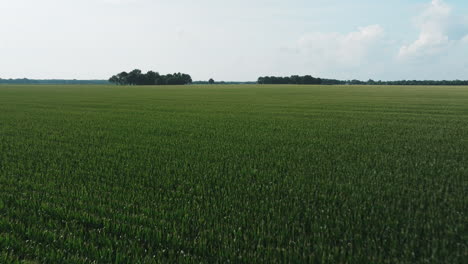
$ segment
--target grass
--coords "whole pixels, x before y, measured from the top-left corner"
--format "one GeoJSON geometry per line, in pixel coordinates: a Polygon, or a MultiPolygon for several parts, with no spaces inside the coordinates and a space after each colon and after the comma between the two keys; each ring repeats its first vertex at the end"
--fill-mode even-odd
{"type": "Polygon", "coordinates": [[[196,86],[174,87],[50,86],[0,86],[0,263],[13,263],[301,263],[462,263],[468,260],[467,196],[468,184],[468,87],[324,86],[196,86]]]}

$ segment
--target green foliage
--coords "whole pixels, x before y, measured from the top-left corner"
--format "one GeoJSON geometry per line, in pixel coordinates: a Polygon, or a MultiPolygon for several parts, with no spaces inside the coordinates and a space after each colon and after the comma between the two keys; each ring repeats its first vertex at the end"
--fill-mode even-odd
{"type": "Polygon", "coordinates": [[[141,70],[135,69],[129,73],[125,72],[120,73],[111,77],[108,81],[115,84],[122,85],[184,85],[192,83],[191,75],[180,73],[176,73],[172,74],[162,75],[156,72],[150,71],[145,74],[142,73],[141,70]]]}
{"type": "Polygon", "coordinates": [[[464,87],[435,87],[327,86],[211,86],[180,87],[50,86],[0,86],[0,215],[0,263],[394,263],[462,263],[467,260],[468,121],[468,89],[464,87]]]}
{"type": "Polygon", "coordinates": [[[315,78],[309,75],[302,76],[294,75],[290,77],[279,77],[271,76],[259,77],[257,83],[260,84],[294,84],[307,85],[318,84],[322,84],[322,79],[318,78],[315,78]]]}
{"type": "Polygon", "coordinates": [[[468,86],[468,80],[441,80],[437,81],[433,80],[410,80],[388,81],[375,81],[371,79],[367,81],[362,81],[354,79],[352,80],[345,80],[327,79],[315,78],[309,75],[301,76],[294,75],[290,77],[279,77],[271,76],[259,77],[256,84],[284,84],[309,85],[313,84],[330,85],[428,85],[433,86],[437,85],[442,86],[468,86]]]}
{"type": "Polygon", "coordinates": [[[0,78],[0,84],[40,84],[42,85],[47,84],[52,85],[50,84],[59,85],[57,84],[64,85],[68,85],[72,84],[77,85],[109,85],[109,81],[105,80],[80,80],[72,79],[74,80],[58,79],[29,79],[25,78],[19,79],[4,79],[0,78]]]}

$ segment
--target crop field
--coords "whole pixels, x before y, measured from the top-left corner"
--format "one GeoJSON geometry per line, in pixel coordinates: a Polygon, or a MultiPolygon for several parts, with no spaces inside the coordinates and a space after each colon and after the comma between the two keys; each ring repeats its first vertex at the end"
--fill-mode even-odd
{"type": "Polygon", "coordinates": [[[468,87],[376,86],[191,86],[169,87],[69,86],[0,86],[0,263],[347,263],[467,263],[468,256],[468,87]]]}

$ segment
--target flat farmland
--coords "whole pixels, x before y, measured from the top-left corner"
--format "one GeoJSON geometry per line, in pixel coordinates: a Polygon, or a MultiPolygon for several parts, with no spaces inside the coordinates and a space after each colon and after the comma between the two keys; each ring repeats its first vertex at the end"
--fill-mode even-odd
{"type": "Polygon", "coordinates": [[[38,86],[0,86],[0,263],[345,263],[467,263],[468,253],[468,87],[378,86],[297,86],[275,85],[148,87],[98,86],[38,86]]]}

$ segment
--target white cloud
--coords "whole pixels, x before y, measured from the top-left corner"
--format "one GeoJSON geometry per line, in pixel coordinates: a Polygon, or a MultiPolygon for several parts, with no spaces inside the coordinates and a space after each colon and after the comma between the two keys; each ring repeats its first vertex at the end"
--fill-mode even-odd
{"type": "Polygon", "coordinates": [[[369,53],[369,49],[383,36],[384,32],[383,28],[379,25],[371,25],[366,27],[361,28],[357,31],[346,34],[334,33],[312,33],[305,35],[298,40],[297,48],[298,52],[310,59],[322,63],[334,64],[341,66],[358,66],[369,53]]]}
{"type": "Polygon", "coordinates": [[[426,8],[420,16],[416,18],[416,25],[420,30],[420,34],[416,41],[408,45],[402,46],[399,51],[398,58],[405,59],[423,57],[436,54],[448,49],[458,40],[451,40],[448,32],[454,27],[459,26],[455,20],[457,19],[452,14],[452,8],[442,0],[433,0],[426,8]]]}
{"type": "Polygon", "coordinates": [[[468,35],[466,35],[462,40],[461,42],[465,44],[468,44],[468,35]]]}

